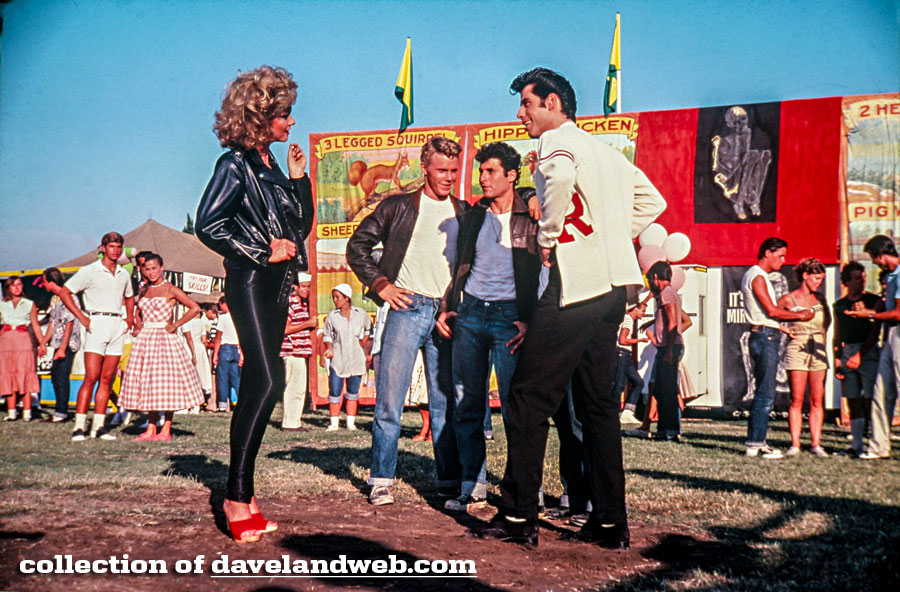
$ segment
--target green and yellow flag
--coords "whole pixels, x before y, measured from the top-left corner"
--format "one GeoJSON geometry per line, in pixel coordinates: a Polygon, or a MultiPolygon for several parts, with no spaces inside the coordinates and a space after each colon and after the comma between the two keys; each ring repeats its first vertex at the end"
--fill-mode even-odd
{"type": "Polygon", "coordinates": [[[398,76],[394,92],[397,99],[401,102],[403,106],[398,134],[402,134],[407,127],[413,123],[413,75],[411,53],[411,40],[407,37],[406,47],[401,67],[398,76]]]}
{"type": "Polygon", "coordinates": [[[607,116],[612,112],[620,112],[621,107],[620,102],[620,93],[618,75],[621,68],[620,53],[620,16],[617,12],[615,30],[604,94],[604,115],[607,116]]]}

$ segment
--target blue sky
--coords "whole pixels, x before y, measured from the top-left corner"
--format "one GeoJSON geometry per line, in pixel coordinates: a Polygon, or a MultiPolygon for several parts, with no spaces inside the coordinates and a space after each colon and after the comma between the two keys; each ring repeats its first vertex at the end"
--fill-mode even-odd
{"type": "MultiPolygon", "coordinates": [[[[629,112],[895,91],[900,89],[900,0],[743,1],[490,1],[201,1],[15,0],[0,6],[4,23],[0,46],[0,270],[40,268],[64,261],[92,248],[106,230],[130,231],[150,217],[178,229],[193,212],[221,149],[210,128],[224,87],[237,73],[267,62],[290,70],[301,87],[291,139],[308,149],[308,133],[396,128],[401,110],[392,93],[407,36],[412,36],[416,126],[513,120],[518,101],[506,91],[513,76],[540,64],[564,73],[577,89],[579,114],[601,114],[603,86],[616,12],[621,12],[624,104],[629,112]]],[[[275,154],[283,164],[286,145],[275,145],[275,154]]]]}

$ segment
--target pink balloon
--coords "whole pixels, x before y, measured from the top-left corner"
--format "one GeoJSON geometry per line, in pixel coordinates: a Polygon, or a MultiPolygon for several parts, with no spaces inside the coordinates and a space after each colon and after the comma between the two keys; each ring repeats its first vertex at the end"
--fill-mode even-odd
{"type": "Polygon", "coordinates": [[[672,276],[670,284],[673,289],[677,291],[681,289],[684,285],[686,281],[686,275],[684,269],[680,266],[672,265],[672,276]]]}
{"type": "Polygon", "coordinates": [[[638,253],[638,262],[643,272],[646,272],[652,265],[658,261],[665,261],[666,257],[665,252],[661,246],[647,244],[643,246],[638,253]]]}

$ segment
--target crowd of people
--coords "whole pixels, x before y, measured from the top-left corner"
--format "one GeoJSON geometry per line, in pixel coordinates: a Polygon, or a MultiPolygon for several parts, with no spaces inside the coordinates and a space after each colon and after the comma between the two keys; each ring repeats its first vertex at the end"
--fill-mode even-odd
{"type": "MultiPolygon", "coordinates": [[[[576,99],[571,84],[559,74],[540,67],[518,76],[509,88],[521,98],[517,116],[530,137],[539,139],[533,188],[519,187],[520,154],[502,141],[481,146],[476,155],[483,198],[472,206],[450,197],[460,175],[461,145],[436,135],[421,148],[422,189],[385,198],[358,226],[347,244],[347,262],[379,310],[374,328],[370,316],[354,304],[349,284],[332,286],[332,305],[321,330],[310,314],[310,277],[304,243],[312,227],[314,208],[305,155],[297,144],[289,145],[286,175],[271,154],[270,143],[288,141],[298,86],[286,70],[265,66],[238,76],[227,89],[214,128],[224,149],[197,210],[196,233],[202,242],[225,257],[225,293],[217,304],[200,305],[167,280],[161,255],[139,252],[136,279],[117,264],[125,239],[114,231],[101,238],[101,257],[67,280],[55,267],[43,272],[42,286],[53,295],[45,330],[18,277],[7,280],[0,305],[0,393],[7,396],[7,419],[16,419],[18,397],[23,395],[23,419],[30,420],[30,395],[38,390],[31,327],[39,354],[54,348],[51,375],[58,399],[51,423],[68,420],[68,379],[75,351],[84,350],[85,377],[77,397],[73,440],[113,439],[105,419],[111,393],[121,409],[149,414],[142,441],[170,441],[173,413],[184,410],[233,411],[229,433],[231,453],[223,510],[235,542],[253,542],[279,526],[263,516],[254,491],[255,459],[275,403],[283,402],[282,430],[300,432],[312,361],[316,353],[328,376],[329,431],[339,430],[342,402],[346,429],[355,431],[361,381],[374,365],[376,385],[368,501],[377,507],[392,504],[404,405],[419,404],[425,422],[420,438],[432,441],[438,490],[447,511],[463,512],[487,504],[486,443],[490,372],[495,371],[508,445],[497,515],[472,535],[537,546],[542,474],[550,417],[560,436],[560,471],[566,495],[546,516],[580,526],[566,537],[615,549],[629,547],[620,425],[636,418],[644,382],[634,366],[632,347],[646,341],[657,347],[650,388],[657,410],[646,401],[640,435],[647,435],[654,414],[657,440],[681,441],[680,372],[685,332],[692,324],[672,283],[673,267],[661,260],[645,271],[650,294],[641,302],[627,287],[645,284],[632,242],[666,208],[665,200],[643,173],[616,150],[575,126],[576,99]],[[652,322],[640,328],[649,298],[656,300],[652,322]],[[92,398],[95,412],[89,428],[86,418],[92,398]]],[[[821,444],[828,325],[835,321],[834,360],[850,405],[853,442],[849,453],[860,458],[886,458],[900,362],[897,295],[898,255],[891,239],[876,236],[865,247],[875,263],[889,271],[885,300],[866,293],[864,267],[850,262],[840,273],[848,294],[831,309],[821,291],[825,268],[816,259],[804,259],[795,269],[798,288],[777,298],[768,274],[783,267],[787,242],[766,238],[742,286],[756,380],[745,455],[771,459],[800,454],[803,399],[808,388],[811,453],[827,456],[821,444]],[[766,442],[781,340],[785,332],[792,398],[789,419],[792,445],[784,455],[766,442]],[[861,448],[868,418],[872,431],[868,451],[861,448]],[[879,354],[881,324],[889,326],[879,354]]]]}

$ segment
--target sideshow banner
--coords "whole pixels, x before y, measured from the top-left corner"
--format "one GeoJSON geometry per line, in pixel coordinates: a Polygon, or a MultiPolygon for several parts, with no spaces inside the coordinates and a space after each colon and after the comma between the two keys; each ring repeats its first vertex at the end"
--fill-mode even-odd
{"type": "MultiPolygon", "coordinates": [[[[751,326],[746,320],[741,289],[743,275],[750,268],[749,267],[724,267],[722,275],[722,294],[724,301],[722,305],[722,395],[723,407],[726,412],[742,412],[749,411],[755,390],[754,364],[749,352],[749,341],[751,326]]],[[[777,412],[786,412],[790,405],[790,390],[787,372],[785,368],[784,353],[788,339],[787,335],[783,335],[780,343],[775,403],[773,409],[777,412]]],[[[792,274],[775,271],[767,275],[772,283],[777,299],[797,287],[788,281],[792,274]]]]}
{"type": "MultiPolygon", "coordinates": [[[[345,253],[348,240],[362,220],[385,198],[418,190],[425,184],[420,163],[421,147],[432,137],[440,135],[465,145],[465,126],[448,126],[437,128],[410,128],[400,135],[393,130],[310,135],[310,171],[316,203],[316,222],[311,260],[314,271],[312,313],[318,317],[320,327],[324,326],[325,315],[334,308],[331,298],[332,288],[343,283],[349,284],[353,291],[352,304],[361,308],[374,317],[377,306],[363,296],[365,289],[347,264],[345,253]]],[[[327,374],[319,367],[318,394],[323,398],[327,392],[327,374]]],[[[460,181],[452,194],[460,197],[460,181]]],[[[364,386],[360,396],[364,399],[369,394],[364,386]]],[[[465,172],[461,162],[460,180],[465,172]]]]}
{"type": "MultiPolygon", "coordinates": [[[[522,157],[518,187],[535,187],[534,176],[537,164],[538,139],[529,138],[521,122],[509,123],[475,124],[468,126],[470,142],[468,157],[471,172],[466,189],[466,198],[469,203],[475,203],[483,196],[479,181],[479,164],[475,159],[476,152],[487,144],[495,142],[505,142],[517,150],[522,157]]],[[[635,159],[639,124],[637,114],[618,114],[607,117],[599,116],[578,117],[576,122],[579,127],[592,135],[596,135],[621,152],[633,163],[635,159]]]]}
{"type": "Polygon", "coordinates": [[[767,236],[781,236],[789,242],[788,264],[813,255],[826,264],[838,262],[839,209],[835,207],[842,192],[840,127],[836,124],[840,114],[840,97],[758,104],[733,104],[717,107],[640,113],[640,127],[635,164],[647,175],[667,201],[667,208],[657,221],[667,229],[686,233],[692,246],[687,262],[713,266],[751,265],[755,262],[759,243],[767,236]]]}
{"type": "Polygon", "coordinates": [[[846,190],[848,233],[848,257],[868,265],[867,290],[876,293],[882,292],[878,282],[878,271],[862,249],[867,239],[877,234],[885,234],[897,240],[900,230],[900,155],[900,94],[844,97],[842,106],[844,134],[846,145],[846,190]]]}
{"type": "Polygon", "coordinates": [[[775,223],[780,113],[780,103],[767,103],[700,109],[698,114],[696,151],[694,177],[694,223],[775,223]]]}

